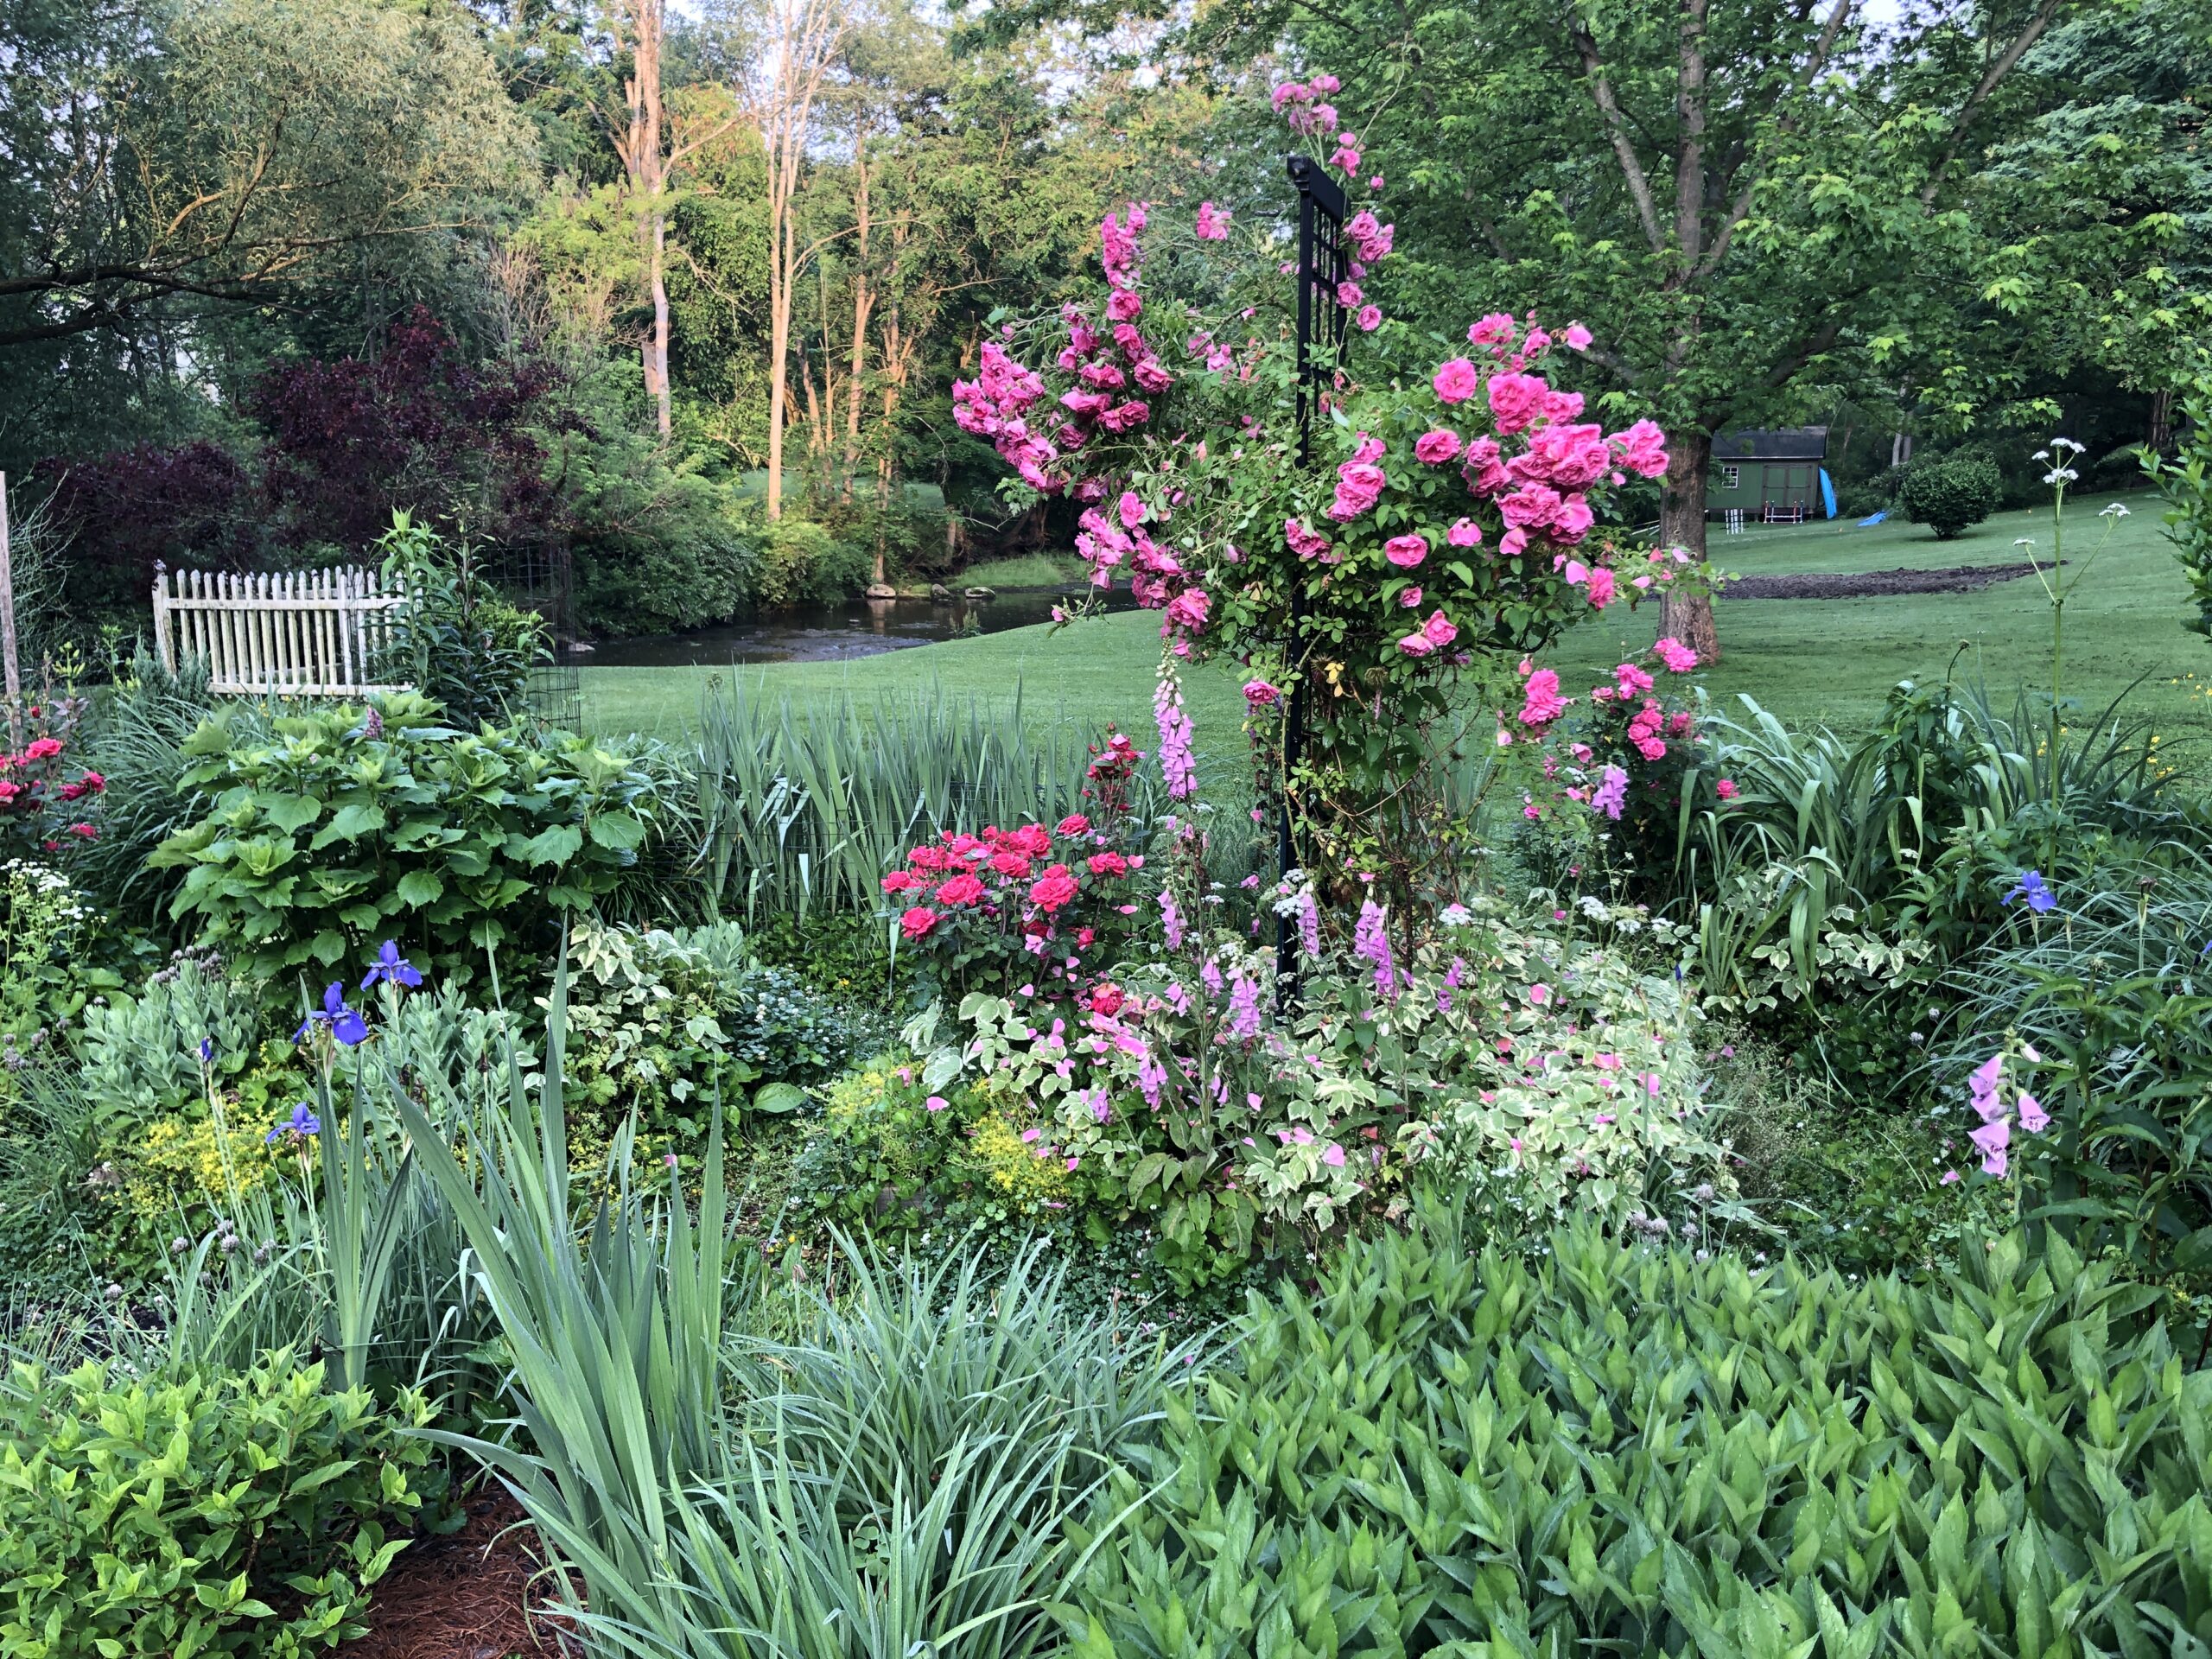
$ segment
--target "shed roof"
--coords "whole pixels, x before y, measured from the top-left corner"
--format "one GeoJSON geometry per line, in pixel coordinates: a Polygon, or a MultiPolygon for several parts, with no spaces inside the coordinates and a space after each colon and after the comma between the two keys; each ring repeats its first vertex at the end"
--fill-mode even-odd
{"type": "Polygon", "coordinates": [[[1713,459],[1727,461],[1752,460],[1820,461],[1825,458],[1827,431],[1827,426],[1811,426],[1789,429],[1737,430],[1721,433],[1713,440],[1713,459]]]}

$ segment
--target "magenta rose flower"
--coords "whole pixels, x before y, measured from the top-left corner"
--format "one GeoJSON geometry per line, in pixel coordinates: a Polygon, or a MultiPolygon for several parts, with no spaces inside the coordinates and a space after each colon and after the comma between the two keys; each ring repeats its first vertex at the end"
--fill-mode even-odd
{"type": "Polygon", "coordinates": [[[1402,569],[1409,569],[1421,564],[1429,550],[1426,538],[1419,534],[1409,533],[1391,537],[1384,544],[1385,557],[1390,563],[1402,569]]]}
{"type": "Polygon", "coordinates": [[[1480,372],[1465,358],[1454,358],[1440,365],[1433,378],[1433,388],[1440,401],[1450,405],[1467,401],[1481,387],[1480,372]]]}
{"type": "Polygon", "coordinates": [[[1414,448],[1415,458],[1424,464],[1440,465],[1452,461],[1461,453],[1462,442],[1458,434],[1447,429],[1437,429],[1423,434],[1415,442],[1414,448]]]}

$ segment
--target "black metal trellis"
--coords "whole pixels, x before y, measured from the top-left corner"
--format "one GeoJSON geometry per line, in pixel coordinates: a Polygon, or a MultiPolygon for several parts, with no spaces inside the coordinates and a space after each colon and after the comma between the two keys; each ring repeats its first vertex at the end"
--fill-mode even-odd
{"type": "MultiPolygon", "coordinates": [[[[1324,391],[1332,389],[1349,329],[1348,308],[1338,303],[1338,286],[1350,276],[1343,228],[1349,204],[1343,188],[1311,157],[1297,154],[1287,159],[1287,173],[1298,193],[1296,422],[1300,466],[1310,466],[1312,429],[1324,391]]],[[[1304,747],[1307,678],[1303,635],[1306,613],[1303,583],[1294,584],[1287,660],[1293,666],[1284,734],[1283,787],[1279,819],[1279,876],[1298,867],[1290,777],[1304,747]]],[[[1294,977],[1295,925],[1289,916],[1277,918],[1278,983],[1287,987],[1294,977]]]]}

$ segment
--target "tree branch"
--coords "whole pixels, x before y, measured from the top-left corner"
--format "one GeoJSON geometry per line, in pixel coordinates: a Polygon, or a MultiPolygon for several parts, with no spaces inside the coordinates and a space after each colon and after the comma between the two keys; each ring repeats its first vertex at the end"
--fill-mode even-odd
{"type": "MultiPolygon", "coordinates": [[[[1736,229],[1747,219],[1760,173],[1756,165],[1734,199],[1710,249],[1694,275],[1700,281],[1715,270],[1726,256],[1736,229]]],[[[1785,98],[1808,91],[1825,67],[1854,0],[1836,0],[1802,73],[1785,98]]],[[[1785,106],[1777,123],[1777,131],[1784,134],[1796,130],[1793,117],[1785,106]]]]}
{"type": "Polygon", "coordinates": [[[2044,0],[2037,12],[2013,41],[1992,64],[1955,119],[1944,149],[1929,173],[1920,200],[1923,212],[1932,207],[1944,175],[1963,144],[1969,124],[1986,100],[2055,17],[2063,0],[2044,0]]]}
{"type": "Polygon", "coordinates": [[[1570,35],[1583,62],[1592,98],[1604,118],[1611,141],[1652,252],[1662,253],[1666,246],[1650,185],[1627,133],[1627,124],[1611,86],[1604,75],[1597,44],[1586,28],[1578,21],[1570,27],[1570,35]]]}

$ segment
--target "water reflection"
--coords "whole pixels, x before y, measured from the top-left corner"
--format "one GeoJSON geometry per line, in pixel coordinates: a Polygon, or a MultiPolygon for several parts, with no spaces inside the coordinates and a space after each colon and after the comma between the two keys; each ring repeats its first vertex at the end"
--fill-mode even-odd
{"type": "MultiPolygon", "coordinates": [[[[941,641],[971,632],[989,633],[1047,622],[1053,607],[1090,591],[1078,586],[1062,588],[1012,590],[988,601],[910,599],[855,600],[833,605],[788,608],[684,633],[608,640],[575,659],[582,666],[652,667],[848,660],[941,641]]],[[[1110,596],[1109,609],[1128,609],[1133,602],[1125,590],[1110,596]]]]}

